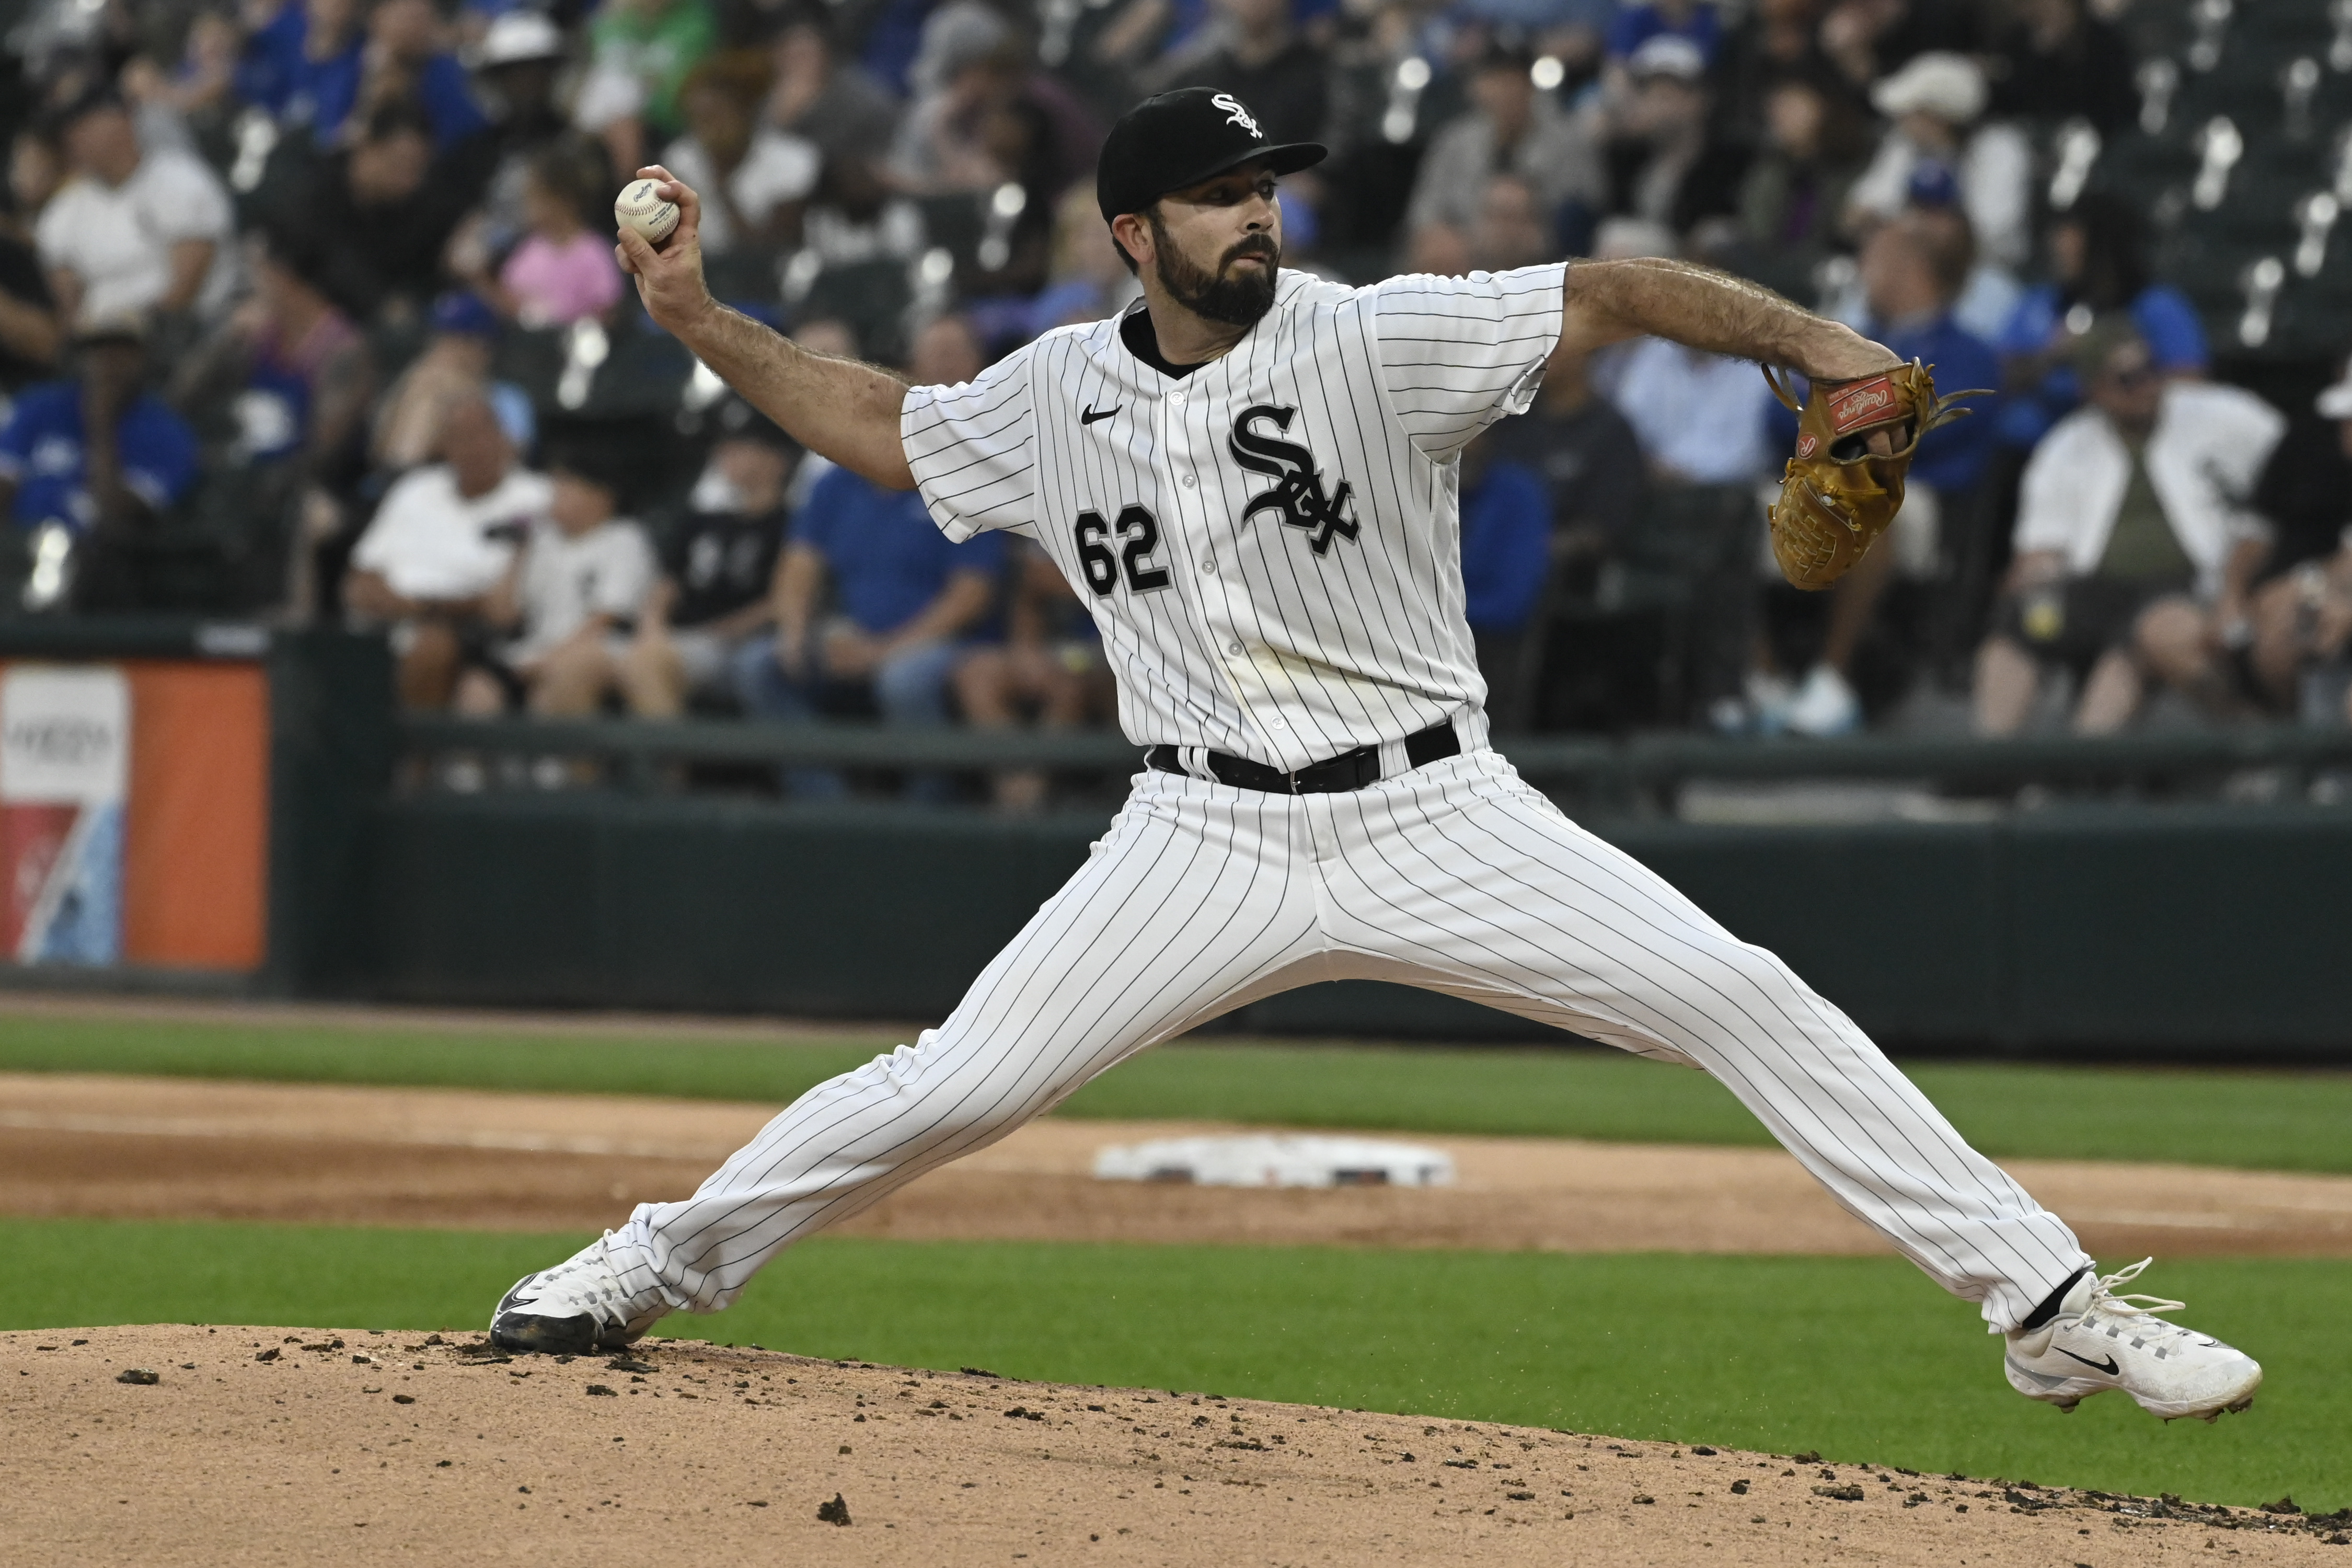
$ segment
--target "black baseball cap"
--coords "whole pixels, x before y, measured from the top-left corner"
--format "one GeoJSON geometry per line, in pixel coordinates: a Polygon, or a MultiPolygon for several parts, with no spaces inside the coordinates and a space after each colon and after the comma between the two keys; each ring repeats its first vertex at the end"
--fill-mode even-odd
{"type": "Polygon", "coordinates": [[[1097,182],[1098,205],[1106,223],[1123,213],[1139,212],[1168,194],[1204,181],[1251,160],[1265,160],[1276,174],[1286,174],[1312,166],[1327,157],[1327,148],[1316,142],[1269,143],[1253,113],[1231,94],[1210,87],[1191,87],[1159,94],[1126,111],[1109,132],[1099,155],[1097,182]]]}

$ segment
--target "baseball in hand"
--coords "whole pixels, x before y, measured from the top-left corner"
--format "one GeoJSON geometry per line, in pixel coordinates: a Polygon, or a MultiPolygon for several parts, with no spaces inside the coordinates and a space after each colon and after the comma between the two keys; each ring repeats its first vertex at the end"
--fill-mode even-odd
{"type": "Polygon", "coordinates": [[[619,227],[635,232],[652,245],[658,246],[677,228],[680,211],[676,204],[659,197],[657,181],[640,178],[628,184],[614,201],[614,218],[619,227]]]}

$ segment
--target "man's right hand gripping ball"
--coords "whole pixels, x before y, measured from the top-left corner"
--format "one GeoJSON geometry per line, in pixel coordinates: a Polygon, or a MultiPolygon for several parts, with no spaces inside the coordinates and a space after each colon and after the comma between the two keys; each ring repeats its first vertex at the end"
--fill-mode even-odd
{"type": "Polygon", "coordinates": [[[616,234],[615,257],[623,270],[635,278],[642,302],[652,320],[674,334],[680,334],[714,303],[705,283],[698,240],[699,196],[662,165],[640,167],[635,178],[656,180],[660,198],[677,203],[680,212],[675,228],[656,246],[634,230],[621,227],[616,234]]]}
{"type": "Polygon", "coordinates": [[[1783,404],[1800,416],[1795,453],[1787,464],[1780,495],[1769,514],[1774,557],[1790,584],[1803,590],[1826,589],[1853,568],[1890,524],[1904,501],[1906,474],[1925,432],[1971,412],[1952,405],[1985,389],[1972,389],[1937,398],[1929,368],[1916,361],[1853,381],[1811,383],[1801,407],[1782,375],[1768,365],[1764,374],[1783,404]]]}

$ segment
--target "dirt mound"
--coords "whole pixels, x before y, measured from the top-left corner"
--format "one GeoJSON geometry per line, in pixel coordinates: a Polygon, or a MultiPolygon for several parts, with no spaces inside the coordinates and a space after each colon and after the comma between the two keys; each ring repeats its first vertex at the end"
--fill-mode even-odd
{"type": "MultiPolygon", "coordinates": [[[[539,1230],[614,1226],[636,1201],[684,1194],[772,1115],[774,1107],[613,1097],[226,1082],[83,1075],[0,1074],[0,1214],[274,1220],[539,1230]]],[[[1576,1251],[1641,1249],[1879,1255],[1884,1243],[1836,1205],[1791,1157],[1778,1149],[1661,1147],[1559,1140],[1413,1135],[1449,1152],[1461,1173],[1455,1187],[1259,1191],[1097,1181],[1089,1174],[1100,1146],[1219,1129],[1193,1123],[1047,1120],[922,1179],[842,1227],[844,1232],[912,1239],[1097,1240],[1576,1251]]],[[[2352,1256],[2352,1178],[2116,1163],[2011,1161],[2010,1170],[2074,1225],[2094,1254],[2352,1256]]]]}
{"type": "Polygon", "coordinates": [[[661,1341],[625,1357],[507,1359],[465,1335],[154,1326],[0,1334],[0,1532],[11,1564],[691,1561],[1181,1564],[1421,1563],[1791,1563],[1833,1557],[1884,1563],[2339,1563],[2346,1523],[1752,1454],[1171,1393],[1019,1383],[975,1370],[947,1374],[661,1341]]]}

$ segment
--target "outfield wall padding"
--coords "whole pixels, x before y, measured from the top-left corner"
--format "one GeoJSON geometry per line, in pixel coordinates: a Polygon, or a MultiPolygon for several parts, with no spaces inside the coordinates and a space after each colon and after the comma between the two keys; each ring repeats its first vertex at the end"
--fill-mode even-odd
{"type": "MultiPolygon", "coordinates": [[[[2352,887],[2352,813],[2320,808],[2059,808],[1990,822],[1738,828],[1629,821],[1599,831],[1675,883],[1739,937],[1766,945],[1884,1041],[1922,1047],[2101,1054],[2352,1056],[2345,889],[2352,887]]],[[[1100,818],[1007,821],[959,813],[581,795],[401,799],[374,805],[366,826],[357,989],[385,998],[446,1003],[747,1011],[927,1023],[944,1016],[973,975],[1084,858],[1100,818]]],[[[1254,1030],[1496,1040],[1547,1037],[1538,1026],[1431,994],[1354,982],[1312,986],[1251,1006],[1234,1024],[1254,1030]]]]}

